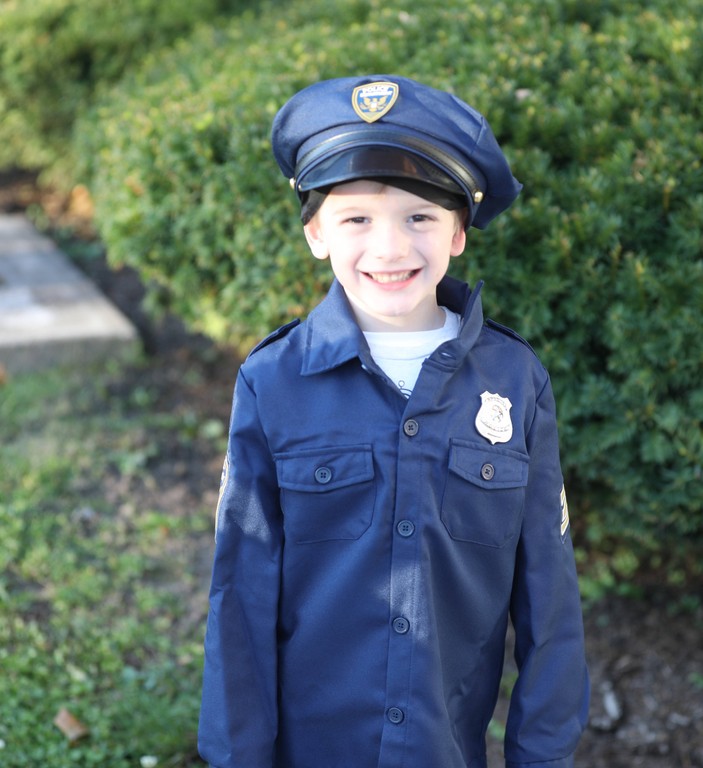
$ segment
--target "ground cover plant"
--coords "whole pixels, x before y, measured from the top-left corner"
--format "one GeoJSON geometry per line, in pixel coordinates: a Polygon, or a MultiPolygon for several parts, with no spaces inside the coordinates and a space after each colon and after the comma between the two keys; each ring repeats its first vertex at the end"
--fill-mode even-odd
{"type": "MultiPolygon", "coordinates": [[[[207,555],[212,534],[212,498],[178,494],[179,474],[188,474],[188,455],[217,450],[222,424],[196,423],[187,408],[164,413],[154,409],[154,392],[145,387],[120,393],[118,372],[97,370],[61,371],[18,377],[0,386],[0,467],[0,667],[0,763],[7,768],[89,766],[108,768],[155,765],[181,767],[199,764],[195,747],[202,654],[202,629],[206,609],[207,555]],[[76,719],[78,730],[63,734],[54,721],[63,709],[76,719]],[[168,458],[160,464],[159,446],[167,434],[170,446],[168,458]],[[193,558],[199,547],[204,557],[193,558]]],[[[216,469],[211,468],[211,490],[216,491],[216,469]]]]}

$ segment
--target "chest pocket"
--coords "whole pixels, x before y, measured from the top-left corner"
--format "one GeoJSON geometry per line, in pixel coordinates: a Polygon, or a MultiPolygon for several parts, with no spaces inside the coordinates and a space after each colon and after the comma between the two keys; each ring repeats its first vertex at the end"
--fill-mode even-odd
{"type": "Polygon", "coordinates": [[[314,449],[276,454],[275,459],[284,517],[284,529],[287,538],[298,543],[310,543],[337,540],[357,540],[368,529],[372,521],[375,499],[374,469],[371,445],[354,445],[314,449]]]}
{"type": "Polygon", "coordinates": [[[449,465],[441,512],[442,521],[450,535],[455,540],[495,547],[502,547],[516,535],[520,527],[528,474],[529,456],[508,449],[485,446],[453,439],[450,446],[449,465]]]}

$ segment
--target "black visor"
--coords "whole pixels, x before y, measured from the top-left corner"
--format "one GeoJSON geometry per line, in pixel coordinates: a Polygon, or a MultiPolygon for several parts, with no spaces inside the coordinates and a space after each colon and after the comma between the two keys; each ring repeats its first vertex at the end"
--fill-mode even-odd
{"type": "Polygon", "coordinates": [[[356,146],[347,148],[305,168],[298,179],[298,188],[300,192],[363,178],[385,177],[415,179],[460,195],[464,193],[462,187],[436,165],[415,154],[397,148],[385,146],[356,146]]]}
{"type": "Polygon", "coordinates": [[[306,171],[303,178],[299,179],[298,188],[302,203],[301,218],[306,224],[317,211],[329,190],[335,185],[362,179],[367,179],[397,187],[450,210],[458,210],[469,205],[464,190],[451,178],[435,165],[419,157],[395,148],[376,147],[354,147],[326,159],[306,171]]]}

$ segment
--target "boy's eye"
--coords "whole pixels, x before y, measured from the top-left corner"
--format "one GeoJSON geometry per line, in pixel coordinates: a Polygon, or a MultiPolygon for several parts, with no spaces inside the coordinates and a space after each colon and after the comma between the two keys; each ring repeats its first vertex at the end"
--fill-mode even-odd
{"type": "Polygon", "coordinates": [[[354,217],[350,217],[345,220],[347,223],[356,224],[361,224],[366,223],[367,219],[366,217],[362,216],[352,216],[354,217]]]}
{"type": "Polygon", "coordinates": [[[432,217],[426,214],[415,214],[410,217],[410,220],[414,223],[420,223],[432,220],[432,217]]]}

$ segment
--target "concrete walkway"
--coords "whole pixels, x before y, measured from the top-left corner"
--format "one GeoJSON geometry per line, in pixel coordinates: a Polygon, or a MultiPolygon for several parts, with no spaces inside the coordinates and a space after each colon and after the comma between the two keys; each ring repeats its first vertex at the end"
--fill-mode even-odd
{"type": "Polygon", "coordinates": [[[74,366],[117,358],[124,359],[134,355],[139,348],[139,339],[135,328],[98,290],[92,282],[68,260],[52,241],[39,234],[22,214],[0,215],[0,373],[13,374],[39,370],[58,365],[74,366]]]}

